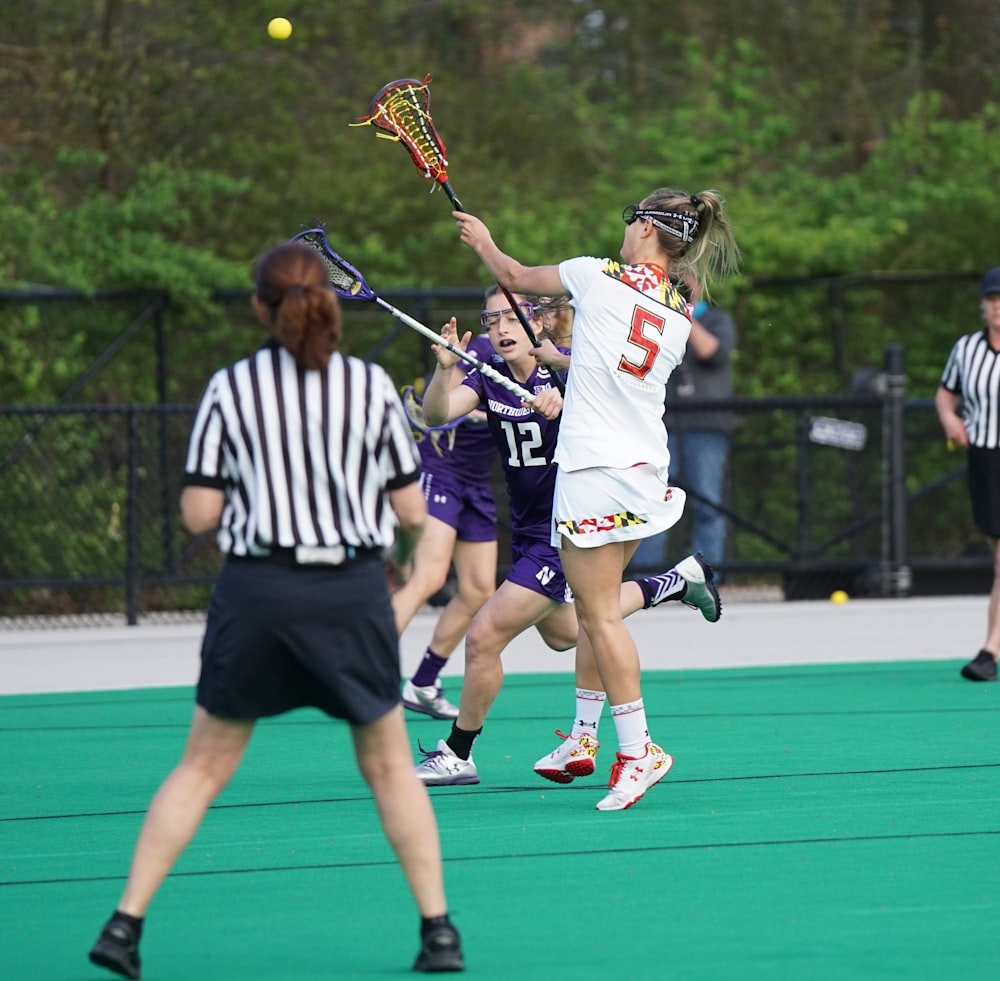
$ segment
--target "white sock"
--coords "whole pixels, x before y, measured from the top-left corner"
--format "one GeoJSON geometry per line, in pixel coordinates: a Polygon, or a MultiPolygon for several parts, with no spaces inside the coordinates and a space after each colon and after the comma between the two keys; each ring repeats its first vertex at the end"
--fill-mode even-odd
{"type": "Polygon", "coordinates": [[[649,736],[643,699],[610,707],[615,726],[619,744],[619,752],[629,757],[641,757],[645,755],[646,745],[649,741],[649,736]]]}
{"type": "Polygon", "coordinates": [[[598,691],[576,688],[576,712],[572,729],[570,734],[571,738],[579,739],[584,733],[596,739],[600,717],[606,700],[606,694],[602,691],[598,691]]]}

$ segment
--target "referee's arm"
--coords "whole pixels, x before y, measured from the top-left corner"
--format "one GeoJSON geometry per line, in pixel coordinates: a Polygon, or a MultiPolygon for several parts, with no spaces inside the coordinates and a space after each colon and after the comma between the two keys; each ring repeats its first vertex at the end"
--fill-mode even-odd
{"type": "Polygon", "coordinates": [[[963,420],[957,411],[960,401],[960,394],[949,390],[942,385],[937,390],[935,394],[935,405],[941,425],[947,439],[964,448],[969,447],[969,442],[967,430],[963,420]]]}
{"type": "Polygon", "coordinates": [[[225,497],[223,490],[212,487],[195,485],[189,485],[183,489],[180,499],[180,509],[185,526],[191,533],[196,535],[218,529],[224,507],[225,497]]]}

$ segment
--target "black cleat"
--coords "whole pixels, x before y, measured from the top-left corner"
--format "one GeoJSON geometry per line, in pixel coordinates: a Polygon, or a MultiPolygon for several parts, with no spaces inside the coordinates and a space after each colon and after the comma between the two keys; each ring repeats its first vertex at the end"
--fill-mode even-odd
{"type": "Polygon", "coordinates": [[[705,620],[713,623],[718,621],[722,614],[722,603],[714,579],[714,572],[702,553],[696,552],[676,564],[675,569],[687,583],[680,597],[682,603],[700,611],[705,620]]]}
{"type": "Polygon", "coordinates": [[[998,676],[997,661],[993,655],[985,650],[980,650],[974,659],[960,669],[962,677],[972,681],[996,681],[998,676]]]}
{"type": "Polygon", "coordinates": [[[138,940],[134,930],[126,923],[119,920],[111,920],[103,929],[89,956],[91,962],[131,979],[139,979],[141,966],[138,948],[138,940]]]}
{"type": "Polygon", "coordinates": [[[431,973],[436,972],[456,972],[465,970],[465,964],[458,933],[454,926],[446,920],[422,931],[422,945],[413,967],[414,971],[431,973]]]}

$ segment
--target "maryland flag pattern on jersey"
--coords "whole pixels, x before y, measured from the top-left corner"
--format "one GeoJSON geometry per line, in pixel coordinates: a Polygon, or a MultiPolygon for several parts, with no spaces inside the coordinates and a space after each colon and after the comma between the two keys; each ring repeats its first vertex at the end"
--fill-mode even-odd
{"type": "Polygon", "coordinates": [[[641,293],[677,312],[681,313],[690,319],[690,313],[687,302],[668,277],[664,269],[656,263],[646,263],[627,265],[608,259],[602,270],[603,274],[620,281],[641,293]]]}
{"type": "Polygon", "coordinates": [[[608,531],[618,528],[627,527],[647,523],[645,519],[631,512],[626,511],[598,517],[590,517],[578,520],[566,519],[556,519],[556,532],[573,536],[608,531]]]}

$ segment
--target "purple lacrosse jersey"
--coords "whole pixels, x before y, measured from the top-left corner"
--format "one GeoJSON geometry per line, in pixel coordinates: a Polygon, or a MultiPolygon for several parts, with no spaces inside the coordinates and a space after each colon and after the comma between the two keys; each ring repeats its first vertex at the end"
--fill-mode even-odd
{"type": "MultiPolygon", "coordinates": [[[[419,433],[415,433],[423,471],[451,476],[463,483],[491,484],[496,445],[488,427],[484,421],[473,421],[467,418],[451,429],[419,433]]],[[[468,349],[484,362],[494,363],[493,359],[500,360],[496,355],[487,334],[480,334],[470,341],[468,349]]],[[[459,361],[459,370],[475,371],[470,365],[459,361]]]]}
{"type": "MultiPolygon", "coordinates": [[[[480,397],[480,407],[486,410],[489,429],[495,442],[505,475],[512,531],[516,534],[538,537],[548,541],[551,532],[553,500],[556,470],[553,460],[561,416],[549,421],[521,404],[517,395],[476,371],[471,371],[461,383],[472,388],[480,397]]],[[[554,387],[549,369],[540,364],[522,387],[533,393],[554,387]]],[[[511,372],[503,359],[495,358],[489,363],[501,374],[511,378],[511,372]]]]}

